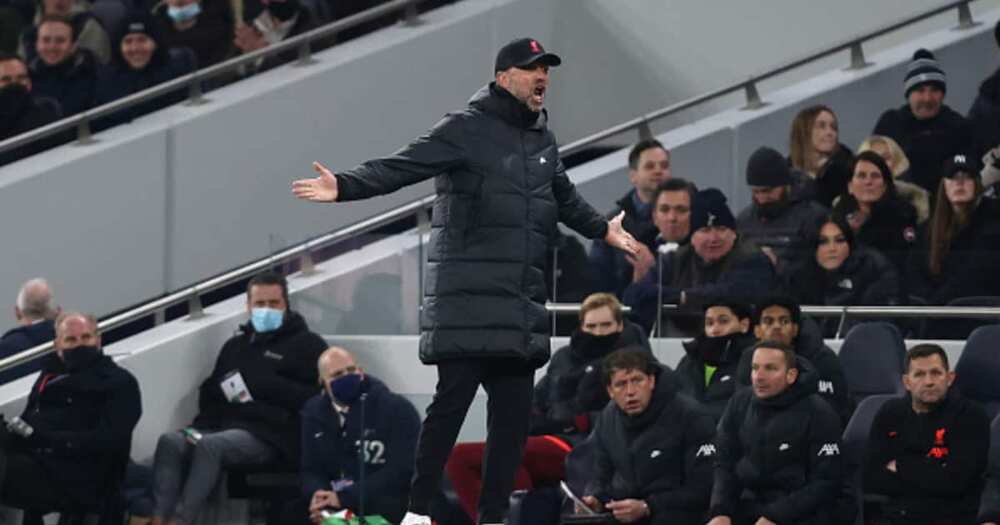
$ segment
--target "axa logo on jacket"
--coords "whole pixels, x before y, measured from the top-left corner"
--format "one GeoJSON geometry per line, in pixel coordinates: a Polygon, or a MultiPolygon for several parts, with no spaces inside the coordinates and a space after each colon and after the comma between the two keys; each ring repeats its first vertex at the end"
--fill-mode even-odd
{"type": "Polygon", "coordinates": [[[710,443],[706,443],[701,445],[696,453],[696,457],[708,457],[716,455],[716,449],[715,445],[710,443]]]}
{"type": "Polygon", "coordinates": [[[834,394],[834,387],[832,381],[824,381],[822,380],[818,382],[818,392],[822,394],[834,394]]]}
{"type": "Polygon", "coordinates": [[[827,443],[822,446],[817,455],[818,456],[835,456],[840,454],[839,445],[835,443],[827,443]]]}

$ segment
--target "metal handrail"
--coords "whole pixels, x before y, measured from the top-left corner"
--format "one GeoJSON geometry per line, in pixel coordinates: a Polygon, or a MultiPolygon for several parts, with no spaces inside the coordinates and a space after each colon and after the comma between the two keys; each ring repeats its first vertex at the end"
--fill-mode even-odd
{"type": "Polygon", "coordinates": [[[189,91],[188,105],[198,105],[206,103],[201,83],[235,71],[254,63],[258,60],[295,50],[298,54],[296,65],[307,65],[313,63],[311,46],[315,41],[332,37],[339,33],[397,11],[405,11],[407,25],[416,25],[416,6],[427,0],[395,0],[295,36],[274,44],[227,60],[97,107],[22,134],[0,141],[0,154],[41,139],[47,138],[73,128],[77,128],[77,143],[82,144],[92,143],[91,123],[100,118],[184,88],[189,91]]]}
{"type": "MultiPolygon", "coordinates": [[[[0,153],[29,142],[77,126],[81,143],[90,140],[89,121],[184,86],[190,87],[191,96],[189,103],[197,104],[202,102],[201,81],[219,74],[235,70],[258,59],[296,48],[300,50],[300,64],[310,64],[309,45],[313,40],[332,36],[336,33],[398,10],[406,9],[408,23],[414,23],[417,4],[424,0],[394,0],[387,3],[265,48],[238,57],[28,133],[0,142],[0,153]]],[[[304,274],[312,269],[311,251],[416,214],[426,214],[435,197],[428,195],[400,207],[303,243],[155,300],[100,322],[100,330],[108,330],[160,311],[169,306],[187,300],[189,307],[189,319],[203,316],[200,298],[201,294],[248,277],[260,270],[301,256],[304,274]]],[[[850,47],[853,69],[867,66],[861,46],[863,42],[953,9],[958,8],[959,29],[966,29],[979,24],[972,19],[969,5],[973,0],[962,0],[952,2],[843,42],[827,49],[790,62],[742,82],[669,106],[559,148],[561,155],[565,156],[616,134],[635,129],[639,130],[640,137],[651,136],[648,121],[669,116],[689,107],[744,89],[747,96],[747,108],[754,109],[763,105],[756,88],[756,83],[850,47]]],[[[803,312],[813,315],[841,316],[841,326],[849,313],[874,317],[902,317],[928,315],[916,313],[918,309],[944,317],[1000,317],[1000,309],[961,307],[943,309],[930,307],[888,307],[899,313],[885,314],[879,313],[884,307],[803,307],[803,312]]],[[[0,372],[50,352],[53,348],[50,342],[0,360],[0,372]]],[[[553,303],[556,315],[563,306],[553,303]]]]}

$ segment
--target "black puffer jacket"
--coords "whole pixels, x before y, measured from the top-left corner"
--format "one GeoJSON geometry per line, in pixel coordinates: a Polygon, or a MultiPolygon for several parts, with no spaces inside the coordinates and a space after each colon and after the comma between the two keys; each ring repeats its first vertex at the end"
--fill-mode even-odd
{"type": "Polygon", "coordinates": [[[1000,275],[997,270],[1000,265],[1000,202],[983,198],[979,203],[968,224],[953,237],[948,252],[943,259],[939,276],[931,274],[929,266],[930,246],[930,234],[934,221],[928,221],[921,232],[919,245],[910,254],[906,274],[910,294],[924,298],[932,305],[943,305],[957,298],[971,296],[991,296],[1000,295],[1000,275]]]}
{"type": "MultiPolygon", "coordinates": [[[[909,252],[917,238],[917,216],[915,208],[896,194],[894,190],[888,190],[884,197],[873,204],[871,210],[871,215],[855,234],[857,244],[867,246],[880,252],[894,264],[900,274],[903,274],[909,252]]],[[[833,211],[845,217],[858,211],[858,203],[852,194],[844,194],[838,202],[833,211]]]]}
{"type": "Polygon", "coordinates": [[[289,310],[281,327],[275,331],[262,334],[255,332],[251,323],[241,326],[241,332],[227,341],[221,350],[212,373],[200,386],[199,406],[200,411],[193,424],[197,429],[210,430],[243,429],[276,448],[287,461],[299,462],[299,449],[300,411],[307,400],[317,393],[318,383],[316,364],[319,356],[327,346],[324,339],[309,331],[303,317],[289,310]],[[253,399],[250,403],[231,403],[227,401],[220,385],[225,376],[234,371],[240,371],[253,399]]]}
{"type": "Polygon", "coordinates": [[[978,94],[969,111],[967,117],[972,127],[975,140],[975,155],[982,156],[986,151],[1000,145],[1000,68],[981,83],[978,94]]]}
{"type": "Polygon", "coordinates": [[[55,353],[43,358],[42,371],[32,388],[22,418],[35,429],[28,439],[16,437],[12,446],[29,451],[49,474],[76,503],[91,506],[107,501],[105,491],[121,481],[128,461],[133,431],[142,414],[140,393],[138,383],[132,374],[116,365],[111,358],[94,351],[81,363],[69,369],[55,353]]]}
{"type": "Polygon", "coordinates": [[[742,516],[751,523],[761,516],[779,524],[834,524],[832,514],[841,485],[840,426],[838,417],[828,404],[815,395],[817,376],[808,364],[800,361],[798,379],[787,390],[769,399],[758,399],[751,388],[739,390],[732,398],[718,426],[716,440],[718,454],[710,515],[742,516]]]}
{"type": "Polygon", "coordinates": [[[778,216],[773,218],[764,216],[757,205],[753,203],[746,207],[737,218],[737,229],[742,238],[753,242],[759,246],[772,249],[778,259],[777,272],[781,274],[796,266],[811,255],[809,250],[810,238],[808,230],[828,213],[827,209],[811,200],[798,200],[792,197],[784,211],[778,216]]]}
{"type": "Polygon", "coordinates": [[[741,357],[746,350],[756,342],[752,334],[746,333],[726,337],[708,338],[702,335],[683,343],[686,354],[682,358],[676,368],[676,374],[682,393],[691,397],[700,404],[718,422],[727,404],[738,387],[737,372],[741,357]],[[706,364],[717,367],[706,381],[706,364]],[[716,352],[718,356],[709,356],[716,352]]]}
{"type": "Polygon", "coordinates": [[[973,147],[971,127],[966,119],[946,105],[942,105],[937,116],[924,120],[917,120],[907,104],[898,108],[885,111],[879,119],[872,134],[891,137],[897,142],[910,161],[910,176],[913,182],[919,185],[932,194],[937,191],[938,182],[942,176],[944,161],[957,154],[966,153],[973,147]]]}
{"type": "Polygon", "coordinates": [[[622,333],[601,337],[588,334],[578,330],[573,333],[569,345],[555,352],[545,374],[534,389],[531,431],[532,435],[549,434],[558,434],[568,441],[574,442],[587,435],[591,422],[590,413],[601,410],[609,400],[605,386],[601,380],[600,361],[615,350],[629,347],[642,349],[651,354],[648,337],[639,325],[625,321],[622,333]]]}
{"type": "Polygon", "coordinates": [[[615,404],[609,404],[601,414],[594,432],[596,482],[592,494],[603,503],[629,498],[644,499],[651,511],[651,518],[638,522],[643,524],[666,525],[702,524],[708,504],[712,481],[712,460],[715,454],[713,442],[713,420],[690,399],[678,392],[679,386],[670,369],[660,369],[650,404],[644,412],[636,416],[628,416],[615,404]]]}
{"type": "Polygon", "coordinates": [[[98,64],[94,56],[89,50],[81,48],[61,63],[56,65],[48,65],[39,58],[34,59],[30,65],[33,95],[52,98],[59,102],[64,118],[91,108],[95,104],[98,64]]]}
{"type": "Polygon", "coordinates": [[[436,195],[428,257],[429,264],[421,320],[420,358],[428,364],[450,359],[481,357],[516,357],[540,367],[550,356],[544,272],[546,248],[556,234],[559,220],[589,238],[603,238],[607,231],[607,221],[580,197],[564,171],[553,134],[546,128],[546,112],[534,113],[503,89],[490,84],[473,96],[467,109],[447,115],[430,131],[390,157],[369,161],[350,171],[337,174],[340,200],[350,201],[388,193],[435,176],[436,195]]]}

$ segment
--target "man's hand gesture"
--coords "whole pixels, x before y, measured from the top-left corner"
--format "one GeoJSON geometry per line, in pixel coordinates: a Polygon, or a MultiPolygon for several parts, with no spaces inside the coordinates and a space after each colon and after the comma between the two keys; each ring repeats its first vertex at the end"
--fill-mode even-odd
{"type": "Polygon", "coordinates": [[[302,179],[297,180],[292,183],[292,192],[298,198],[315,202],[333,202],[337,200],[339,194],[338,190],[337,179],[331,171],[318,162],[313,162],[313,169],[320,175],[316,178],[302,179]]]}
{"type": "Polygon", "coordinates": [[[624,210],[614,218],[608,222],[608,230],[605,239],[608,245],[615,247],[624,251],[628,254],[634,256],[637,254],[637,242],[622,226],[622,221],[624,217],[624,210]]]}

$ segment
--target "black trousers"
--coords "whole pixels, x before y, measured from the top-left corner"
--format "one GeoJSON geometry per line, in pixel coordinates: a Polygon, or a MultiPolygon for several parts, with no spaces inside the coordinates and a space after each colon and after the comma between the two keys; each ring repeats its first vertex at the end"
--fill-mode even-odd
{"type": "Polygon", "coordinates": [[[68,495],[63,487],[49,476],[47,472],[30,454],[22,452],[2,452],[2,485],[0,485],[0,502],[7,506],[28,510],[49,510],[65,508],[74,505],[74,500],[68,495]]]}
{"type": "Polygon", "coordinates": [[[521,462],[530,425],[530,415],[533,389],[534,367],[522,360],[501,358],[479,358],[447,361],[437,364],[439,376],[435,395],[428,409],[419,438],[415,463],[415,471],[410,494],[410,511],[429,515],[431,503],[440,491],[444,469],[472,401],[479,386],[483,386],[488,396],[487,413],[487,433],[478,516],[478,523],[502,523],[506,516],[517,469],[521,462]]]}

